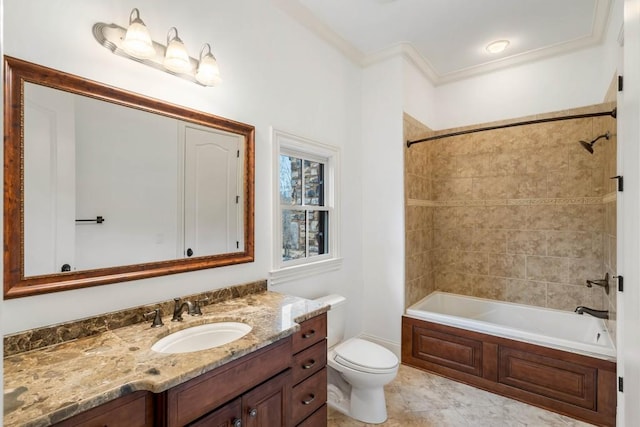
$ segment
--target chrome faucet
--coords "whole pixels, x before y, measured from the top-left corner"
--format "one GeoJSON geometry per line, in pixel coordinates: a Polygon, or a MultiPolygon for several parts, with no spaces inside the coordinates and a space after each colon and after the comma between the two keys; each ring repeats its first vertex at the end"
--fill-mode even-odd
{"type": "Polygon", "coordinates": [[[581,315],[584,313],[586,313],[598,318],[605,319],[609,319],[609,314],[608,310],[597,310],[593,309],[583,306],[580,306],[576,307],[575,312],[581,315]]]}
{"type": "Polygon", "coordinates": [[[180,298],[174,298],[174,303],[175,301],[174,307],[173,316],[171,320],[172,322],[183,321],[182,314],[185,310],[190,314],[194,315],[194,307],[193,303],[189,301],[185,301],[184,303],[180,304],[180,298]]]}

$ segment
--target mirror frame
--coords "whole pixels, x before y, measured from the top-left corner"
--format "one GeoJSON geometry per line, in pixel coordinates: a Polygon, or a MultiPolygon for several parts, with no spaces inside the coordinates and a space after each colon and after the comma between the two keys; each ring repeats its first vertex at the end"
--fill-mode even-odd
{"type": "Polygon", "coordinates": [[[4,298],[8,299],[93,286],[250,262],[254,262],[254,252],[255,130],[253,126],[154,99],[5,55],[4,60],[4,262],[4,298]],[[238,134],[245,136],[244,163],[244,251],[237,252],[88,270],[24,277],[24,130],[24,98],[24,82],[32,83],[128,107],[238,134]]]}

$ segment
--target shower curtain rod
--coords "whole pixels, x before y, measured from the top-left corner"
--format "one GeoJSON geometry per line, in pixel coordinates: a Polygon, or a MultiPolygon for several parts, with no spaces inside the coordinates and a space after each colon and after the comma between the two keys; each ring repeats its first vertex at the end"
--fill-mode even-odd
{"type": "Polygon", "coordinates": [[[610,111],[564,116],[526,121],[510,123],[511,124],[498,125],[473,129],[466,130],[445,134],[433,136],[417,140],[407,140],[406,144],[408,148],[413,144],[435,140],[455,136],[505,128],[541,123],[586,118],[601,116],[610,116],[616,119],[617,113],[617,108],[610,111]]]}

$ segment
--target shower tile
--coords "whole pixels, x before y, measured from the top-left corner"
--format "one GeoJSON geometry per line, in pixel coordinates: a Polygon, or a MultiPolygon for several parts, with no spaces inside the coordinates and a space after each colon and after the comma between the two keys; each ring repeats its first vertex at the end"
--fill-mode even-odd
{"type": "Polygon", "coordinates": [[[493,229],[483,229],[479,228],[473,230],[471,250],[486,253],[506,253],[507,241],[507,230],[493,229]]]}
{"type": "Polygon", "coordinates": [[[547,231],[548,256],[577,258],[602,259],[602,237],[601,233],[569,231],[547,231]]]}
{"type": "Polygon", "coordinates": [[[450,272],[436,271],[434,274],[434,280],[436,289],[441,291],[448,292],[457,293],[456,290],[461,287],[461,283],[464,279],[463,274],[456,272],[450,272]]]}
{"type": "Polygon", "coordinates": [[[511,302],[532,305],[542,307],[546,307],[547,288],[547,284],[543,282],[539,282],[517,279],[507,279],[505,291],[505,300],[511,302]]]}
{"type": "Polygon", "coordinates": [[[568,283],[576,285],[585,285],[587,279],[593,280],[596,279],[602,279],[604,276],[604,267],[601,259],[588,259],[581,258],[577,259],[568,259],[568,283]]]}
{"type": "Polygon", "coordinates": [[[479,225],[481,220],[481,216],[480,211],[484,209],[484,207],[472,206],[464,206],[460,207],[454,208],[455,213],[456,223],[458,226],[467,227],[475,227],[479,225]]]}
{"type": "Polygon", "coordinates": [[[494,154],[492,158],[492,169],[493,175],[500,176],[511,176],[516,175],[522,172],[522,165],[526,163],[527,154],[526,152],[514,151],[510,151],[494,154]]]}
{"type": "Polygon", "coordinates": [[[505,199],[514,198],[517,191],[517,183],[510,177],[482,177],[480,178],[473,178],[472,191],[471,198],[475,200],[496,199],[505,199]]]}
{"type": "Polygon", "coordinates": [[[433,210],[433,227],[436,229],[452,228],[456,227],[459,223],[457,215],[458,211],[457,208],[451,207],[434,207],[433,210]]]}
{"type": "Polygon", "coordinates": [[[460,271],[465,274],[481,275],[485,275],[489,273],[489,255],[485,253],[479,252],[462,252],[462,254],[458,264],[460,271]]]}
{"type": "Polygon", "coordinates": [[[456,170],[456,161],[454,156],[450,154],[444,153],[434,153],[431,157],[431,168],[432,178],[437,179],[442,179],[451,178],[455,176],[456,170]]]}
{"type": "Polygon", "coordinates": [[[527,207],[527,229],[534,230],[562,230],[567,229],[572,221],[571,216],[569,213],[571,206],[545,205],[532,205],[527,207]]]}
{"type": "Polygon", "coordinates": [[[509,230],[507,233],[507,253],[515,254],[536,255],[544,256],[547,255],[547,245],[546,232],[542,231],[535,231],[509,230]]]}
{"type": "Polygon", "coordinates": [[[526,256],[526,276],[527,280],[550,282],[566,283],[568,278],[568,259],[564,258],[550,257],[526,256]]]}
{"type": "Polygon", "coordinates": [[[599,195],[597,189],[600,185],[599,180],[594,175],[592,170],[588,169],[568,169],[566,170],[549,172],[547,179],[548,197],[555,198],[590,197],[599,195]]]}
{"type": "Polygon", "coordinates": [[[471,178],[478,177],[484,177],[493,175],[492,170],[492,155],[487,153],[483,154],[468,154],[456,156],[456,166],[455,177],[461,177],[471,178]]]}
{"type": "Polygon", "coordinates": [[[489,254],[489,275],[508,278],[526,278],[526,257],[523,255],[501,254],[489,254]]]}
{"type": "Polygon", "coordinates": [[[470,198],[472,191],[472,178],[456,178],[454,179],[433,180],[434,187],[433,196],[435,200],[462,200],[470,198]]]}
{"type": "Polygon", "coordinates": [[[539,174],[529,174],[510,177],[513,181],[516,188],[512,198],[518,199],[541,198],[545,198],[547,194],[547,188],[546,175],[538,173],[539,174]]]}
{"type": "Polygon", "coordinates": [[[484,208],[481,214],[481,221],[478,227],[494,229],[522,229],[523,224],[526,224],[528,206],[489,206],[484,208]]]}
{"type": "Polygon", "coordinates": [[[594,304],[593,298],[592,298],[585,292],[586,286],[581,286],[553,283],[549,283],[547,293],[547,306],[551,308],[570,311],[574,311],[577,305],[583,305],[598,309],[599,303],[594,304]]]}
{"type": "Polygon", "coordinates": [[[453,251],[439,250],[437,251],[431,251],[432,255],[433,269],[436,271],[455,271],[457,267],[457,263],[460,258],[460,251],[453,251]]]}
{"type": "Polygon", "coordinates": [[[543,149],[536,149],[527,151],[526,164],[526,173],[531,174],[536,174],[562,170],[568,168],[568,160],[569,156],[567,147],[546,147],[543,149]]]}
{"type": "Polygon", "coordinates": [[[476,276],[472,278],[473,282],[473,289],[474,291],[473,296],[484,298],[499,300],[505,300],[506,294],[507,279],[491,276],[476,276]]]}

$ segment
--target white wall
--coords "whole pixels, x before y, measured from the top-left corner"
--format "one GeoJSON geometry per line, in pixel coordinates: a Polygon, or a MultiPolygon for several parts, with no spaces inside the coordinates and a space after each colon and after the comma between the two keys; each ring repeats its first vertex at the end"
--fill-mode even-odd
{"type": "Polygon", "coordinates": [[[618,61],[617,39],[622,25],[622,7],[621,0],[612,1],[610,18],[603,43],[568,54],[559,55],[509,68],[442,85],[435,88],[435,119],[433,123],[424,122],[434,129],[444,129],[532,115],[602,103],[608,87],[615,74],[618,61]]]}
{"type": "MultiPolygon", "coordinates": [[[[360,224],[362,183],[360,174],[360,99],[361,81],[360,70],[340,54],[264,0],[231,0],[176,2],[165,0],[115,0],[95,2],[80,0],[5,0],[3,27],[6,54],[156,98],[252,124],[256,127],[256,259],[253,263],[5,301],[2,307],[2,329],[4,334],[167,299],[177,296],[266,278],[271,266],[271,149],[269,135],[270,126],[341,147],[343,151],[342,189],[343,267],[339,271],[280,286],[276,289],[305,296],[316,296],[329,292],[341,292],[356,301],[362,289],[361,259],[362,229],[360,224]],[[204,88],[112,54],[96,42],[91,33],[92,24],[99,21],[126,25],[132,7],[138,8],[155,41],[164,42],[167,28],[177,26],[191,56],[196,56],[203,43],[210,42],[220,65],[224,84],[218,88],[204,88]]],[[[352,312],[351,334],[359,333],[358,308],[352,312]]]]}
{"type": "Polygon", "coordinates": [[[403,130],[403,71],[404,61],[400,56],[368,67],[363,72],[362,121],[363,155],[363,209],[362,216],[363,238],[364,309],[363,318],[365,335],[391,345],[399,346],[401,330],[401,317],[404,307],[404,239],[403,130]]]}
{"type": "Polygon", "coordinates": [[[437,121],[437,112],[438,104],[436,101],[436,90],[434,86],[411,60],[405,59],[403,88],[404,94],[404,106],[403,110],[414,118],[425,124],[434,125],[437,121]]]}

